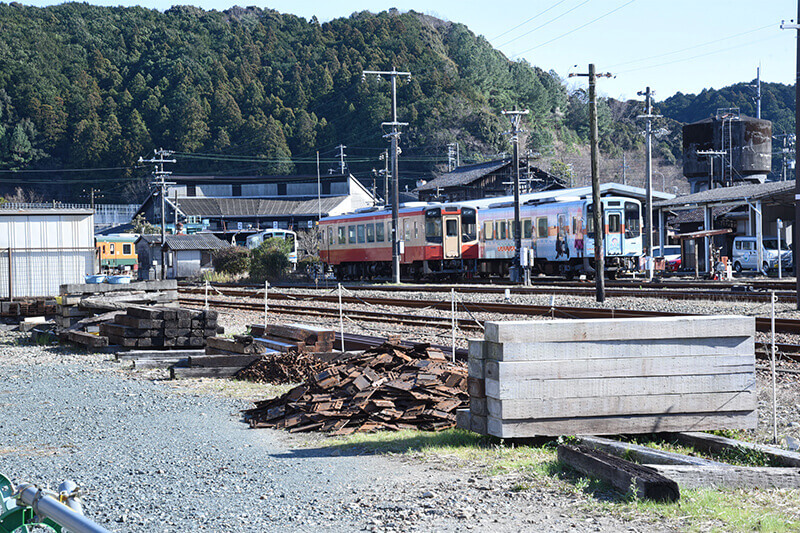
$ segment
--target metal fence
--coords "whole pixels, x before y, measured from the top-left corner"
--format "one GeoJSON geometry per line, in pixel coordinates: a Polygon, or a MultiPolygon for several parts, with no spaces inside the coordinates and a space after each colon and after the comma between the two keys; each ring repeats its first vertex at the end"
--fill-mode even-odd
{"type": "Polygon", "coordinates": [[[84,283],[86,275],[95,273],[96,257],[95,247],[84,248],[17,248],[0,250],[0,298],[8,300],[16,298],[52,296],[58,295],[62,284],[75,283],[84,283]]]}

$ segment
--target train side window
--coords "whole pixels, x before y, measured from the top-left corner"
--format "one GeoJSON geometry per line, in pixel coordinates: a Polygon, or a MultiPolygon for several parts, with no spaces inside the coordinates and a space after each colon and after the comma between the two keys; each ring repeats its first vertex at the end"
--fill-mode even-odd
{"type": "Polygon", "coordinates": [[[572,233],[576,235],[578,234],[578,226],[577,217],[572,217],[572,233]]]}
{"type": "Polygon", "coordinates": [[[403,222],[403,231],[404,239],[405,241],[409,241],[411,237],[410,228],[410,224],[408,219],[404,219],[403,222]]]}
{"type": "Polygon", "coordinates": [[[523,222],[523,238],[531,238],[532,236],[532,220],[530,219],[525,219],[521,222],[523,222]]]}
{"type": "Polygon", "coordinates": [[[357,242],[360,244],[365,242],[365,227],[363,224],[359,224],[358,226],[357,224],[357,242]]]}
{"type": "Polygon", "coordinates": [[[507,223],[507,234],[509,239],[514,239],[515,237],[514,230],[515,228],[515,224],[514,220],[509,220],[507,223]]]}
{"type": "Polygon", "coordinates": [[[346,244],[346,230],[344,226],[339,226],[338,229],[338,244],[346,244]]]}
{"type": "Polygon", "coordinates": [[[356,227],[355,225],[351,225],[349,226],[348,227],[348,244],[352,244],[356,243],[356,227]]]}
{"type": "Polygon", "coordinates": [[[492,221],[485,221],[483,229],[484,240],[486,241],[494,239],[494,230],[493,232],[494,227],[492,221]]]}
{"type": "Polygon", "coordinates": [[[641,236],[640,216],[638,204],[631,202],[625,202],[624,208],[625,214],[625,238],[635,238],[641,236]]]}
{"type": "Polygon", "coordinates": [[[327,230],[328,238],[328,245],[334,245],[333,227],[329,227],[327,230]]]}
{"type": "Polygon", "coordinates": [[[130,255],[132,252],[132,244],[126,244],[123,244],[123,254],[126,255],[130,255]]]}
{"type": "Polygon", "coordinates": [[[414,239],[418,239],[419,235],[418,225],[417,221],[414,221],[413,226],[413,231],[414,239]]]}
{"type": "Polygon", "coordinates": [[[586,221],[587,227],[587,237],[593,239],[594,237],[594,220],[590,212],[589,214],[588,212],[586,221]]]}
{"type": "Polygon", "coordinates": [[[497,233],[497,238],[501,240],[506,239],[506,221],[504,220],[500,220],[502,221],[497,221],[497,228],[496,235],[497,233]]]}
{"type": "Polygon", "coordinates": [[[384,224],[383,222],[375,223],[376,241],[379,242],[384,242],[384,224]]]}
{"type": "Polygon", "coordinates": [[[366,241],[370,243],[374,242],[375,240],[375,225],[372,223],[366,225],[366,241]]]}
{"type": "Polygon", "coordinates": [[[112,255],[116,254],[115,253],[115,245],[114,243],[110,243],[109,248],[109,253],[112,255]]]}
{"type": "Polygon", "coordinates": [[[548,235],[548,224],[547,217],[539,217],[536,219],[537,227],[537,238],[546,238],[548,235]]]}

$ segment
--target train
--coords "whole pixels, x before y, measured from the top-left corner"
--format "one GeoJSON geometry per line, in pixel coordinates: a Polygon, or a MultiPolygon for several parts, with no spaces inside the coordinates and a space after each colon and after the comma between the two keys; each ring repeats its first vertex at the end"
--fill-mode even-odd
{"type": "Polygon", "coordinates": [[[138,256],[136,252],[135,241],[139,235],[137,234],[119,234],[117,235],[98,235],[95,239],[95,245],[100,268],[100,272],[109,274],[113,273],[134,272],[138,270],[138,256]]]}
{"type": "MultiPolygon", "coordinates": [[[[459,279],[508,277],[515,257],[514,218],[514,203],[500,203],[478,208],[465,202],[461,204],[406,203],[399,209],[400,259],[401,277],[407,279],[459,279]]],[[[590,198],[560,196],[540,201],[529,201],[521,206],[522,248],[522,263],[531,273],[570,277],[594,274],[594,247],[593,204],[590,198]]],[[[338,279],[377,279],[391,276],[392,261],[391,238],[391,210],[372,207],[349,214],[323,218],[319,223],[321,232],[320,259],[338,279]]],[[[604,256],[607,275],[612,277],[622,271],[638,269],[643,250],[641,202],[631,197],[609,196],[601,198],[604,227],[604,256]]]]}

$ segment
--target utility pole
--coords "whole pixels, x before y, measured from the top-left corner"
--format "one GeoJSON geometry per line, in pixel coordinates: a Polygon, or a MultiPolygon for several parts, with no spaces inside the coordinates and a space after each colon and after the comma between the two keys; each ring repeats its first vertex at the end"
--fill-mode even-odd
{"type": "Polygon", "coordinates": [[[459,146],[458,141],[454,143],[450,143],[447,145],[448,149],[448,171],[451,172],[455,170],[460,164],[459,150],[459,146]]]}
{"type": "Polygon", "coordinates": [[[626,171],[627,171],[626,153],[623,150],[622,177],[623,181],[623,185],[627,185],[626,171]]]}
{"type": "MultiPolygon", "coordinates": [[[[792,29],[797,30],[796,71],[796,110],[795,139],[800,139],[800,24],[792,23],[786,24],[783,20],[781,24],[781,29],[792,29]]],[[[796,249],[800,239],[800,174],[799,165],[795,162],[795,220],[793,230],[794,241],[796,249]]],[[[794,270],[796,278],[796,307],[800,311],[800,253],[794,252],[794,270]]],[[[798,0],[798,8],[797,21],[800,22],[800,0],[798,0]]]]}
{"type": "Polygon", "coordinates": [[[596,95],[596,77],[612,77],[611,73],[596,74],[594,63],[589,65],[587,74],[570,73],[569,77],[579,76],[589,78],[589,102],[591,145],[591,168],[593,215],[595,271],[596,287],[596,302],[604,302],[605,298],[604,273],[604,227],[599,181],[599,154],[596,95]]]}
{"type": "Polygon", "coordinates": [[[319,155],[319,151],[316,151],[316,167],[317,171],[318,201],[318,223],[321,219],[321,183],[320,168],[319,155]]]}
{"type": "Polygon", "coordinates": [[[166,266],[165,262],[166,250],[165,240],[166,232],[166,198],[167,186],[175,184],[172,182],[168,182],[164,179],[172,173],[164,170],[164,163],[176,163],[176,159],[165,159],[165,157],[173,155],[174,151],[160,149],[154,151],[156,157],[146,160],[140,157],[138,161],[140,164],[145,163],[151,163],[156,165],[153,174],[154,181],[153,186],[160,188],[160,200],[161,208],[160,212],[161,224],[161,280],[165,279],[166,275],[166,266]]]}
{"type": "Polygon", "coordinates": [[[640,91],[636,94],[645,96],[646,100],[646,108],[645,114],[636,118],[646,118],[646,223],[646,230],[647,234],[646,243],[646,258],[648,273],[648,279],[652,280],[654,276],[653,251],[653,223],[652,200],[652,119],[662,117],[652,113],[652,93],[649,85],[644,92],[640,91]]]}
{"type": "Polygon", "coordinates": [[[519,128],[521,122],[522,116],[530,114],[528,109],[523,111],[511,110],[513,111],[503,110],[502,114],[508,116],[510,120],[512,128],[510,132],[513,149],[514,177],[514,235],[515,245],[514,260],[511,268],[510,277],[512,282],[519,283],[523,280],[522,271],[521,252],[522,244],[520,192],[519,146],[519,134],[524,131],[519,128]]]}
{"type": "Polygon", "coordinates": [[[341,175],[345,175],[346,169],[347,169],[344,158],[346,157],[346,154],[344,153],[344,149],[348,147],[341,144],[337,147],[339,151],[340,165],[340,167],[339,165],[341,175]]]}
{"type": "Polygon", "coordinates": [[[392,211],[392,270],[394,283],[400,284],[400,266],[401,244],[399,226],[399,190],[398,143],[400,134],[399,127],[408,125],[408,123],[402,123],[397,121],[397,103],[396,86],[397,76],[404,76],[410,80],[411,72],[399,72],[394,67],[392,71],[363,71],[363,78],[368,74],[373,74],[379,77],[387,76],[391,79],[392,89],[392,122],[383,122],[381,126],[392,126],[392,132],[383,136],[389,138],[391,143],[392,172],[393,186],[392,211]]]}
{"type": "Polygon", "coordinates": [[[755,118],[761,119],[761,90],[760,69],[760,65],[757,69],[757,97],[756,95],[757,103],[757,117],[755,118]]]}

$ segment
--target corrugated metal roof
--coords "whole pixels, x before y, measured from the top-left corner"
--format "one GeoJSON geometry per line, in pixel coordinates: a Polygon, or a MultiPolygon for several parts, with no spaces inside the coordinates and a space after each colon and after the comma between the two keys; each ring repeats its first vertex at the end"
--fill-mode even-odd
{"type": "MultiPolygon", "coordinates": [[[[179,203],[179,210],[187,216],[214,217],[243,217],[316,215],[318,211],[318,198],[294,199],[221,198],[197,198],[180,198],[179,203]]],[[[319,201],[323,215],[338,207],[349,196],[335,196],[333,197],[322,197],[319,201]]]]}
{"type": "Polygon", "coordinates": [[[417,188],[416,191],[431,190],[454,186],[467,185],[481,178],[506,166],[512,163],[507,161],[493,161],[472,165],[460,167],[451,172],[444,174],[417,188]]]}
{"type": "MultiPolygon", "coordinates": [[[[214,250],[228,247],[230,244],[209,233],[165,235],[166,246],[173,250],[214,250]]],[[[144,234],[139,238],[151,245],[158,244],[162,241],[159,234],[144,234]]]]}
{"type": "Polygon", "coordinates": [[[770,182],[755,184],[745,184],[729,187],[712,189],[693,194],[677,197],[667,200],[656,201],[652,204],[657,208],[670,208],[729,202],[761,200],[792,193],[795,187],[795,179],[786,181],[770,182]]]}

